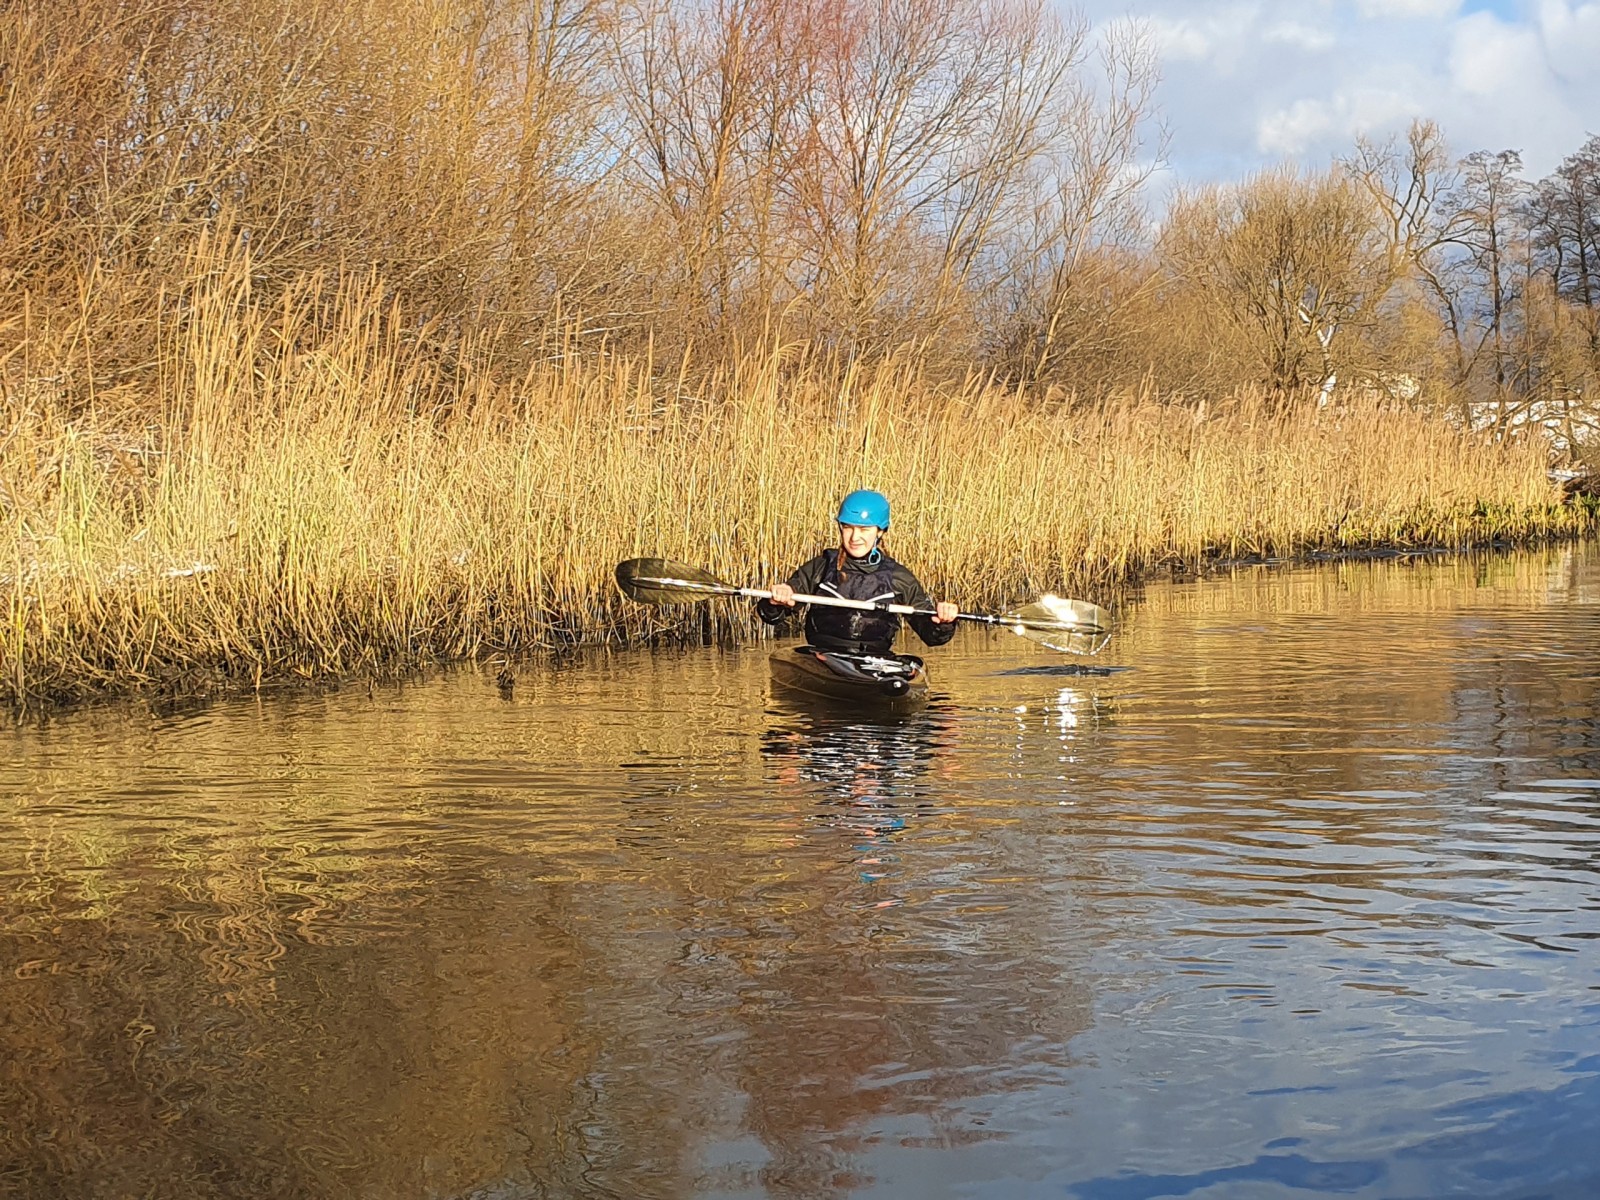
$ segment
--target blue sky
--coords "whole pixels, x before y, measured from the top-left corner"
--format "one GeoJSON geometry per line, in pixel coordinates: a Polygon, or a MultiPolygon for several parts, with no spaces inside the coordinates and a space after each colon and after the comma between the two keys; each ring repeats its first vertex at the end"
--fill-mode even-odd
{"type": "Polygon", "coordinates": [[[1163,76],[1157,100],[1170,131],[1169,172],[1158,191],[1177,183],[1240,178],[1257,168],[1287,159],[1318,167],[1349,150],[1358,132],[1377,138],[1403,130],[1416,115],[1437,120],[1458,156],[1477,149],[1522,151],[1529,177],[1546,175],[1592,133],[1600,133],[1600,0],[1081,0],[1064,2],[1101,28],[1129,18],[1143,22],[1157,42],[1163,76]]]}

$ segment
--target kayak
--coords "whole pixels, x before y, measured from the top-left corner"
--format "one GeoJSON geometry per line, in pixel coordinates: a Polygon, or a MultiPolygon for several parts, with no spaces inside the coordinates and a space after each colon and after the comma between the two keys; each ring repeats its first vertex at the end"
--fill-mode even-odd
{"type": "Polygon", "coordinates": [[[790,691],[863,706],[896,709],[913,707],[927,699],[928,672],[921,658],[910,655],[877,655],[827,651],[806,645],[779,650],[770,656],[770,668],[774,683],[790,691]]]}
{"type": "Polygon", "coordinates": [[[773,682],[789,691],[869,707],[896,709],[913,707],[926,700],[929,674],[921,658],[910,655],[876,655],[822,650],[807,644],[774,652],[769,659],[773,682]]]}

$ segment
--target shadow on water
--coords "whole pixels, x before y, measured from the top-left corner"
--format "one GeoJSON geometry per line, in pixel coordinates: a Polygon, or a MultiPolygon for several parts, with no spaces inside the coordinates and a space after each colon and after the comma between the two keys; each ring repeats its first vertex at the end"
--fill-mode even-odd
{"type": "Polygon", "coordinates": [[[1075,676],[1088,677],[1107,677],[1129,671],[1132,667],[1122,666],[1095,666],[1073,663],[1061,664],[1032,665],[995,672],[998,676],[1067,677],[1075,676]]]}

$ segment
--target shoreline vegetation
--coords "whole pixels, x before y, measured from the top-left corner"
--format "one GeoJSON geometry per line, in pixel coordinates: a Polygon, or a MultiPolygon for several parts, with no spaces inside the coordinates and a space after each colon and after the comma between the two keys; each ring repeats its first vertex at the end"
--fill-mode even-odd
{"type": "Polygon", "coordinates": [[[1595,527],[1592,507],[1562,503],[1538,439],[1493,439],[1397,402],[1362,394],[1331,406],[1246,392],[1210,404],[1180,403],[1137,391],[1091,403],[1023,392],[980,377],[931,378],[910,353],[854,368],[775,345],[700,375],[622,356],[551,355],[516,381],[497,380],[492,362],[436,361],[421,341],[400,339],[375,289],[348,292],[331,334],[291,355],[313,307],[253,307],[240,297],[246,280],[220,280],[170,343],[157,419],[138,419],[142,406],[64,417],[44,404],[11,409],[0,473],[9,546],[0,568],[0,699],[19,709],[132,691],[203,696],[285,680],[397,673],[424,663],[607,642],[750,635],[747,607],[716,604],[657,611],[624,601],[611,582],[615,562],[644,553],[693,561],[732,579],[767,582],[820,545],[841,486],[871,482],[897,505],[891,540],[936,593],[988,608],[1046,589],[1098,597],[1163,564],[1194,569],[1214,560],[1397,546],[1467,546],[1579,535],[1595,527]]]}
{"type": "Polygon", "coordinates": [[[1600,136],[1533,182],[1514,151],[1455,156],[1431,121],[1330,163],[1172,191],[1159,214],[1145,206],[1162,159],[1154,34],[1134,21],[1103,25],[1035,0],[365,0],[333,7],[313,0],[18,0],[0,29],[0,705],[22,711],[117,694],[209,695],[281,681],[400,673],[422,663],[584,644],[747,635],[748,613],[722,604],[652,612],[616,594],[612,565],[648,553],[700,563],[729,579],[769,583],[832,537],[827,519],[843,490],[873,485],[896,505],[891,545],[936,593],[988,608],[1048,589],[1099,599],[1154,568],[1398,546],[1468,547],[1579,536],[1596,527],[1591,500],[1564,501],[1547,470],[1592,471],[1600,425],[1600,136]]]}

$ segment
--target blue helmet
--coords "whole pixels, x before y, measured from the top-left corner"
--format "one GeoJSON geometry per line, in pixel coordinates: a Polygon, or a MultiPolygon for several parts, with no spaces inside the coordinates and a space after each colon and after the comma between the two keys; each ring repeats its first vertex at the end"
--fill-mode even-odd
{"type": "Polygon", "coordinates": [[[836,519],[840,524],[866,526],[874,526],[883,531],[887,531],[890,524],[890,505],[886,497],[877,491],[869,490],[856,490],[847,495],[841,503],[836,519]]]}

